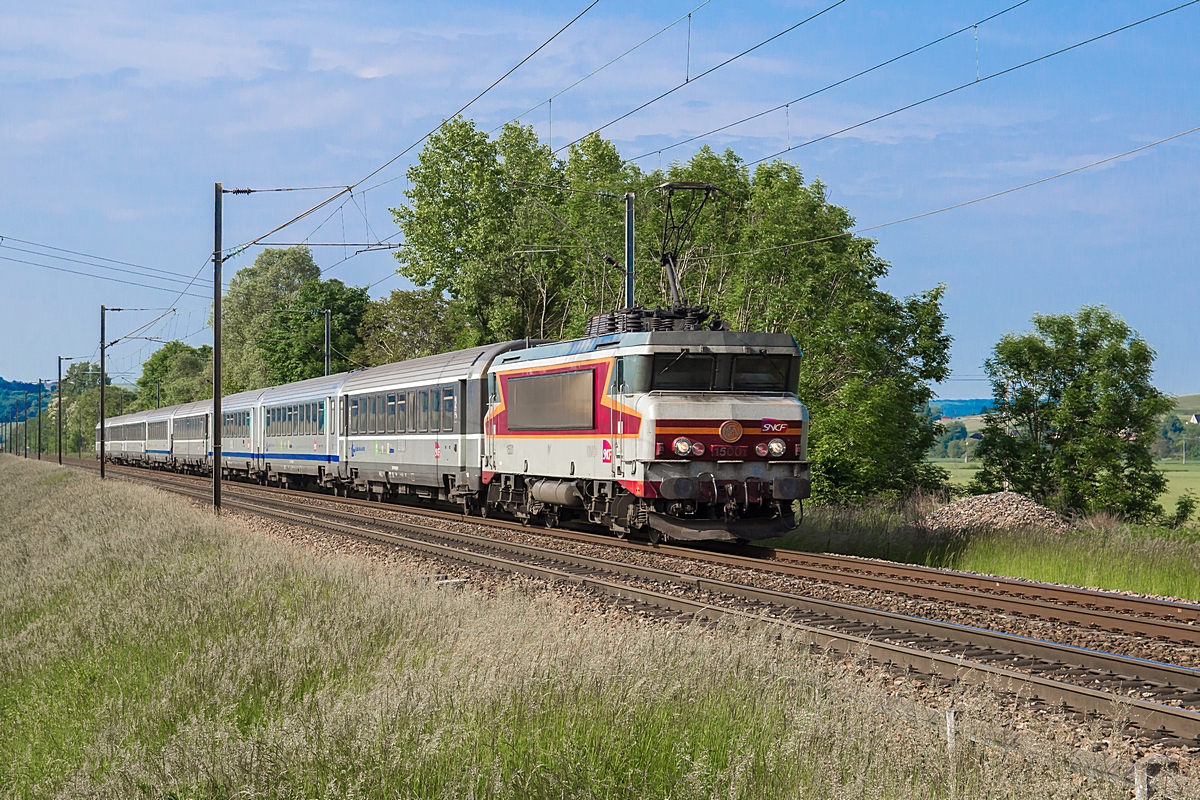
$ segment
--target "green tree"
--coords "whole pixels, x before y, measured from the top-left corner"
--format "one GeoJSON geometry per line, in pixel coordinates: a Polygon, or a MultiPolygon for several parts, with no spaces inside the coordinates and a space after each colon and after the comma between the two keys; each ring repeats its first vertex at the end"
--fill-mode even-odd
{"type": "Polygon", "coordinates": [[[369,366],[391,363],[446,352],[465,345],[464,339],[465,321],[461,306],[428,289],[398,290],[385,297],[370,303],[364,312],[359,332],[362,346],[359,352],[363,363],[369,366]]]}
{"type": "Polygon", "coordinates": [[[193,347],[179,340],[174,340],[166,343],[152,354],[142,365],[142,374],[136,381],[139,388],[136,400],[128,410],[152,409],[157,407],[159,384],[161,380],[161,401],[163,406],[192,402],[212,396],[212,347],[208,345],[193,347]]]}
{"type": "Polygon", "coordinates": [[[272,378],[260,341],[264,333],[278,328],[274,312],[278,307],[290,307],[302,285],[320,279],[320,271],[307,247],[291,247],[286,249],[266,248],[257,257],[252,265],[238,270],[230,281],[229,289],[223,299],[222,378],[224,392],[228,394],[272,385],[272,378]]]}
{"type": "Polygon", "coordinates": [[[417,284],[460,303],[472,344],[524,338],[561,338],[570,330],[574,304],[580,293],[573,288],[577,277],[575,249],[588,246],[581,240],[572,237],[562,225],[563,192],[551,187],[562,186],[564,166],[537,137],[531,126],[506,125],[494,141],[467,120],[457,119],[449,121],[425,146],[417,163],[410,167],[409,205],[391,210],[409,246],[398,251],[399,272],[417,284]]]}
{"type": "Polygon", "coordinates": [[[265,368],[268,386],[318,377],[324,374],[324,313],[294,313],[331,310],[331,372],[338,373],[358,365],[353,355],[362,345],[359,332],[364,313],[371,300],[366,288],[350,287],[336,279],[325,281],[314,279],[304,281],[295,291],[279,299],[256,339],[260,353],[259,359],[265,368]]]}
{"type": "Polygon", "coordinates": [[[1155,352],[1120,318],[1103,306],[1083,306],[1076,314],[1034,315],[1032,332],[1004,335],[985,364],[993,388],[994,408],[985,415],[985,429],[977,452],[983,464],[974,481],[974,491],[989,492],[1006,487],[1069,511],[1108,510],[1139,522],[1163,513],[1156,500],[1166,487],[1165,475],[1154,466],[1151,451],[1160,418],[1174,406],[1151,382],[1155,352]]]}
{"type": "MultiPolygon", "coordinates": [[[[803,350],[800,396],[813,412],[809,451],[814,463],[814,497],[825,502],[853,502],[881,492],[894,493],[945,483],[946,472],[923,461],[941,428],[920,410],[932,400],[931,384],[946,377],[950,342],[941,305],[943,286],[899,299],[878,287],[890,266],[875,253],[875,241],[850,235],[854,221],[847,210],[828,202],[823,183],[806,183],[797,166],[775,161],[750,170],[731,149],[719,154],[705,146],[687,162],[647,174],[622,159],[612,144],[593,135],[571,147],[565,163],[555,159],[530,128],[510,125],[494,140],[465,120],[455,119],[429,140],[409,174],[408,205],[392,210],[409,246],[397,253],[401,274],[441,296],[444,292],[464,315],[462,345],[520,338],[558,338],[582,335],[588,316],[617,307],[621,299],[624,234],[623,194],[636,194],[636,302],[656,307],[669,303],[660,239],[668,198],[657,188],[667,181],[702,181],[724,190],[704,208],[678,256],[677,273],[686,301],[710,306],[740,330],[792,333],[803,350]]],[[[680,193],[674,202],[686,203],[695,199],[680,193]]]]}

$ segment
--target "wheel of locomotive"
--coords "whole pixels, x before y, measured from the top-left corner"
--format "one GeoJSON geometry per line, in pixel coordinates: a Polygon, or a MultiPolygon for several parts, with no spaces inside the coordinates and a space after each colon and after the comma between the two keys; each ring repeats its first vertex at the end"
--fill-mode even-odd
{"type": "Polygon", "coordinates": [[[549,513],[544,514],[544,524],[546,528],[556,528],[559,524],[559,518],[557,514],[549,513]]]}
{"type": "Polygon", "coordinates": [[[662,543],[663,539],[663,535],[661,531],[653,528],[648,528],[648,538],[651,545],[656,546],[662,543]]]}

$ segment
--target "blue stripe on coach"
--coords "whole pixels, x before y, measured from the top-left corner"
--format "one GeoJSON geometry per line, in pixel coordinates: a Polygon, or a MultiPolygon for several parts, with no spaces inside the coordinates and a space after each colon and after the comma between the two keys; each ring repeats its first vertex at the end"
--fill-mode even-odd
{"type": "MultiPolygon", "coordinates": [[[[246,452],[223,452],[223,458],[260,458],[272,460],[328,461],[337,462],[340,460],[339,455],[309,454],[257,454],[246,452]]],[[[214,454],[210,451],[207,455],[211,456],[214,454]]]]}

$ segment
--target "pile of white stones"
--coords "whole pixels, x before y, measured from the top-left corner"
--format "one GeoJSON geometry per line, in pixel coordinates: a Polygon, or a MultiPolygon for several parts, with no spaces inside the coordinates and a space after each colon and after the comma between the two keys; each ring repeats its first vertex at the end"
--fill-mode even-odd
{"type": "Polygon", "coordinates": [[[1007,491],[997,493],[973,496],[954,502],[935,511],[923,519],[919,526],[927,530],[937,532],[965,531],[975,529],[1007,529],[1037,527],[1060,531],[1068,530],[1070,526],[1066,520],[1055,512],[1018,493],[1007,491]]]}

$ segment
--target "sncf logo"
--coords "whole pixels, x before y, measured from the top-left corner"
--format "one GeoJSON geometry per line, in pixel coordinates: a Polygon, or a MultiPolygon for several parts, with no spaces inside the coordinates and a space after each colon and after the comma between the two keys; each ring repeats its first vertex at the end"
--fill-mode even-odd
{"type": "Polygon", "coordinates": [[[613,451],[612,444],[607,440],[602,440],[602,448],[601,452],[602,456],[602,463],[609,464],[607,463],[612,463],[613,451]]]}
{"type": "Polygon", "coordinates": [[[785,433],[788,429],[788,422],[767,418],[762,419],[761,430],[762,433],[772,433],[776,434],[785,433]]]}

